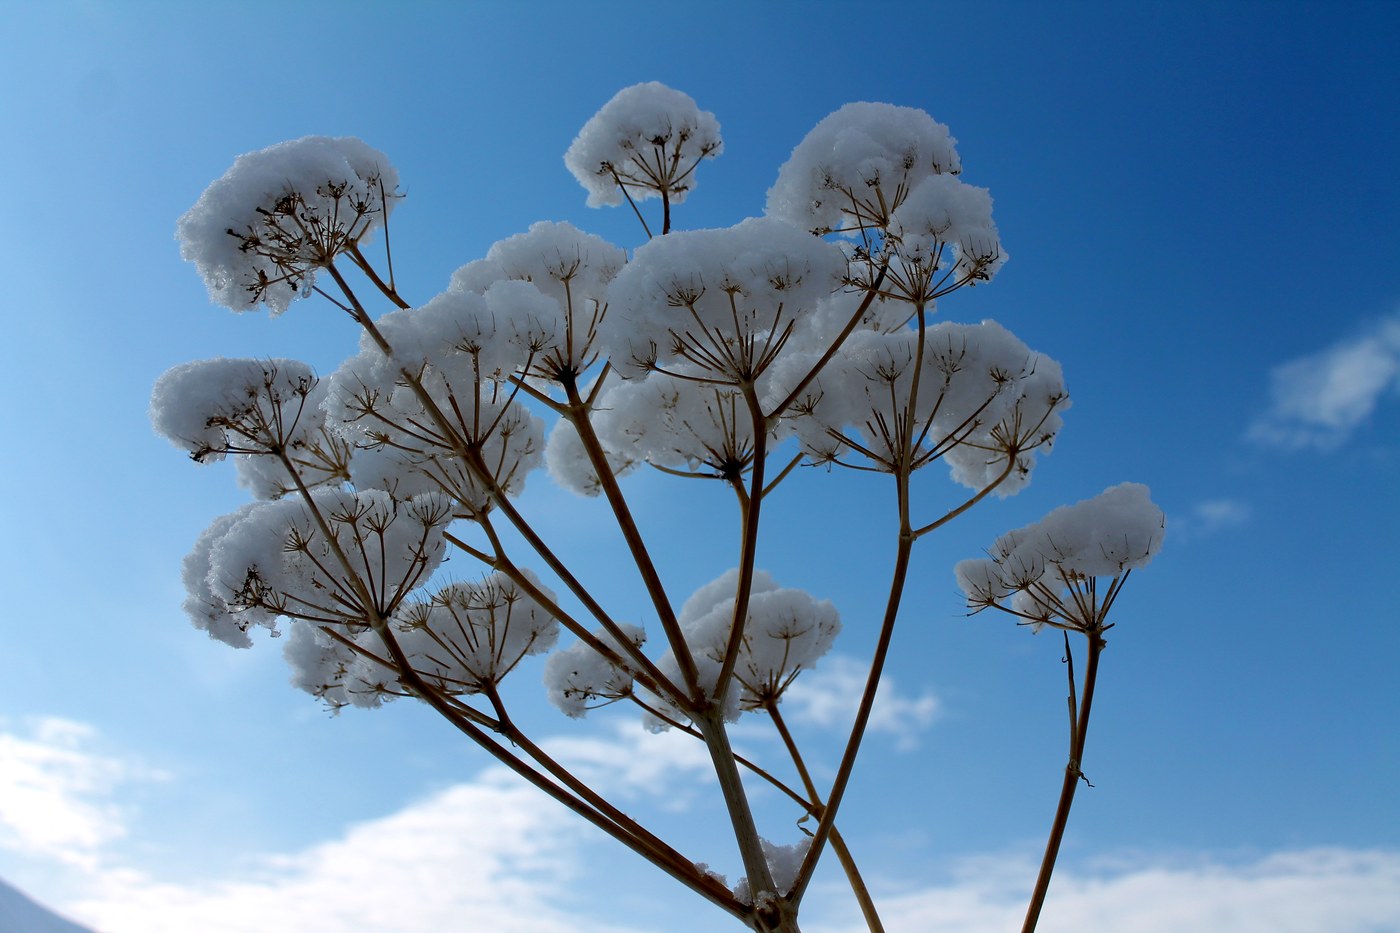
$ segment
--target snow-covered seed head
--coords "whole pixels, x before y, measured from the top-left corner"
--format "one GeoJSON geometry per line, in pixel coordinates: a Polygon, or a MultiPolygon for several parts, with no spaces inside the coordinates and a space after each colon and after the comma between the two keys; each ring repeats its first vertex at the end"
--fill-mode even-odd
{"type": "Polygon", "coordinates": [[[578,376],[598,359],[597,331],[607,312],[607,288],[627,261],[624,250],[566,223],[539,222],[531,226],[528,232],[495,243],[484,258],[457,269],[452,278],[451,290],[493,297],[495,318],[505,337],[530,350],[526,375],[552,381],[578,376]],[[505,290],[495,287],[502,282],[530,283],[541,295],[535,298],[520,288],[505,290]]]}
{"type": "MultiPolygon", "coordinates": [[[[726,717],[733,721],[744,711],[763,710],[778,702],[800,672],[811,669],[828,652],[842,627],[834,603],[816,598],[802,590],[780,587],[767,571],[755,571],[752,581],[747,613],[730,683],[718,683],[735,619],[738,570],[734,568],[697,590],[683,605],[678,619],[696,663],[702,689],[713,699],[722,700],[726,717]]],[[[658,661],[658,669],[674,680],[679,674],[674,656],[669,652],[658,661]]],[[[663,700],[656,701],[660,710],[675,720],[683,716],[663,700]]],[[[665,728],[665,722],[649,714],[644,720],[649,728],[665,728]]]]}
{"type": "Polygon", "coordinates": [[[372,230],[383,225],[398,195],[398,175],[384,155],[355,138],[310,136],[240,156],[223,176],[210,185],[178,223],[177,234],[183,258],[195,263],[213,301],[237,311],[251,310],[262,304],[275,314],[284,311],[294,299],[310,294],[318,269],[328,266],[338,255],[353,248],[372,230]]]}
{"type": "MultiPolygon", "coordinates": [[[[514,581],[500,573],[492,573],[480,582],[450,584],[432,595],[429,600],[407,603],[394,618],[398,639],[414,670],[439,691],[453,695],[489,692],[527,656],[547,652],[557,641],[559,622],[514,581]]],[[[532,576],[527,577],[551,601],[555,597],[532,576]]]]}
{"type": "MultiPolygon", "coordinates": [[[[905,327],[894,332],[856,331],[785,419],[798,436],[810,461],[902,473],[919,469],[938,459],[945,459],[955,481],[979,491],[995,481],[997,495],[1011,495],[1027,485],[1037,454],[1050,451],[1069,402],[1058,363],[1033,351],[1003,327],[991,321],[971,325],[943,322],[925,328],[922,341],[916,331],[905,327]]],[[[780,389],[809,363],[799,355],[774,378],[780,389]]]]}
{"type": "Polygon", "coordinates": [[[809,332],[817,325],[816,306],[840,287],[846,261],[838,246],[807,236],[800,228],[772,218],[752,218],[728,228],[681,232],[653,239],[641,247],[613,283],[609,293],[612,308],[602,334],[614,366],[633,373],[680,361],[699,368],[712,379],[735,382],[758,379],[791,341],[814,341],[809,332]]]}
{"type": "Polygon", "coordinates": [[[921,110],[881,103],[858,102],[845,105],[819,122],[795,148],[768,194],[766,214],[785,219],[819,235],[840,231],[883,230],[889,226],[891,216],[915,187],[931,175],[960,173],[961,164],[948,129],[921,110]]]}
{"type": "MultiPolygon", "coordinates": [[[[568,647],[552,654],[546,662],[544,680],[550,701],[570,718],[583,718],[590,709],[609,704],[632,695],[634,674],[630,669],[620,666],[584,641],[577,641],[568,647]]],[[[646,640],[645,631],[639,626],[623,624],[618,628],[634,647],[640,647],[646,640]]],[[[612,648],[617,659],[625,655],[621,644],[603,628],[593,633],[603,644],[612,648]]]]}
{"type": "Polygon", "coordinates": [[[680,203],[695,186],[695,169],[702,160],[720,155],[723,146],[718,122],[712,113],[700,110],[691,97],[655,81],[632,86],[619,91],[581,130],[564,157],[566,166],[587,191],[589,207],[621,204],[625,195],[634,201],[665,196],[671,204],[680,203]]]}
{"type": "Polygon", "coordinates": [[[257,503],[213,523],[186,560],[184,576],[189,595],[186,607],[196,625],[229,644],[247,645],[242,633],[255,623],[273,629],[281,616],[356,631],[391,615],[413,590],[425,583],[445,555],[443,531],[452,518],[451,501],[432,492],[405,502],[396,502],[385,492],[323,488],[312,491],[308,502],[298,497],[257,503]]]}
{"type": "Polygon", "coordinates": [[[1036,630],[1045,625],[1096,634],[1108,628],[1107,614],[1124,580],[1131,571],[1146,566],[1161,548],[1165,530],[1165,515],[1151,500],[1149,490],[1142,484],[1122,483],[1093,498],[1053,510],[1039,522],[1001,535],[991,547],[988,557],[961,561],[954,573],[973,613],[992,607],[1009,613],[1036,630]],[[1110,581],[1102,587],[1097,581],[1103,577],[1110,581]]]}

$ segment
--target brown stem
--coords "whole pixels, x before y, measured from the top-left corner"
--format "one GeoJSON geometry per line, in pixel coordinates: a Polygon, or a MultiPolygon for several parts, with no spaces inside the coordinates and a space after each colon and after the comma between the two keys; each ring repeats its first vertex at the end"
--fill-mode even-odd
{"type": "MultiPolygon", "coordinates": [[[[795,902],[799,902],[812,878],[818,860],[834,825],[836,815],[848,784],[871,713],[890,645],[908,570],[914,538],[905,523],[900,535],[886,609],[863,695],[824,810],[790,897],[795,902]]],[[[907,523],[907,498],[901,491],[901,510],[907,523]]],[[[907,475],[899,478],[902,487],[907,487],[907,475]]]]}
{"type": "MultiPolygon", "coordinates": [[[[884,933],[884,929],[873,900],[849,849],[837,828],[833,825],[830,835],[830,844],[841,865],[871,933],[884,933]]],[[[808,807],[809,811],[820,818],[823,809],[818,792],[797,746],[780,713],[778,703],[772,701],[766,708],[788,751],[810,800],[808,807]]]]}
{"type": "Polygon", "coordinates": [[[684,689],[690,693],[691,705],[703,704],[704,699],[695,662],[660,577],[607,459],[606,454],[588,418],[588,408],[580,396],[576,382],[572,377],[563,380],[569,406],[569,415],[596,475],[656,611],[671,650],[681,668],[684,689]]]}
{"type": "MultiPolygon", "coordinates": [[[[1054,818],[1040,868],[1022,929],[1022,933],[1032,933],[1036,928],[1051,878],[1077,786],[1084,777],[1081,767],[1100,654],[1105,644],[1096,631],[1086,632],[1089,645],[1082,697],[1071,737],[1071,749],[1054,818]]],[[[1072,673],[1070,703],[1074,702],[1072,673]]],[[[1066,641],[1067,662],[1071,662],[1066,641]]]]}
{"type": "MultiPolygon", "coordinates": [[[[766,857],[763,852],[756,826],[724,724],[722,709],[712,706],[699,714],[694,720],[710,754],[721,792],[729,814],[745,871],[750,892],[754,895],[756,908],[760,892],[776,892],[766,857]]],[[[755,919],[764,933],[797,933],[795,904],[790,904],[788,898],[776,897],[771,905],[772,915],[756,914],[755,919]]]]}
{"type": "Polygon", "coordinates": [[[730,682],[742,646],[755,569],[767,453],[766,424],[753,386],[749,384],[742,387],[750,411],[753,433],[753,451],[748,493],[746,497],[741,496],[742,522],[740,559],[734,611],[729,637],[716,684],[716,702],[722,704],[730,686],[730,682]]]}
{"type": "MultiPolygon", "coordinates": [[[[401,309],[408,309],[411,305],[399,295],[392,284],[384,282],[371,265],[364,257],[357,244],[351,246],[349,252],[355,264],[386,297],[401,309]]],[[[392,278],[392,263],[390,259],[390,270],[392,278]]]]}

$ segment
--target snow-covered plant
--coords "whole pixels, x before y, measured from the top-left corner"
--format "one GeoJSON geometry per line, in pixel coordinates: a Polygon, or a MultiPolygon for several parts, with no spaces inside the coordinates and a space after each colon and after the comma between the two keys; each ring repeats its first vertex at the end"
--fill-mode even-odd
{"type": "MultiPolygon", "coordinates": [[[[630,252],[566,223],[539,222],[454,271],[441,294],[412,302],[398,290],[387,246],[389,209],[403,196],[387,157],[356,139],[310,137],[241,156],[178,223],[182,254],[198,268],[214,301],[241,312],[263,305],[275,314],[314,294],[347,314],[362,331],[359,350],[325,378],[292,359],[213,359],[175,367],[156,382],[151,411],[156,429],[200,463],[230,457],[256,501],[214,521],[184,563],[187,615],[213,638],[247,648],[255,626],[282,633],[294,684],[335,709],[416,697],[534,786],[757,932],[792,933],[819,859],[833,850],[871,930],[882,930],[876,905],[836,824],[890,650],[915,544],[988,497],[1015,494],[1054,445],[1070,402],[1059,365],[997,324],[934,320],[943,296],[993,279],[1006,259],[987,190],[964,183],[953,137],[923,111],[884,104],[850,103],[818,123],[779,170],[763,215],[724,229],[673,231],[673,211],[693,192],[700,163],[723,152],[718,121],[684,94],[652,82],[624,89],[585,124],[564,159],[594,206],[629,203],[647,239],[630,252]],[[832,750],[835,779],[819,788],[782,714],[784,695],[832,646],[844,627],[833,601],[780,584],[756,565],[765,502],[801,464],[887,474],[895,492],[895,556],[884,610],[845,606],[858,625],[874,627],[876,645],[850,730],[832,750]],[[541,654],[547,696],[570,719],[631,709],[652,729],[683,732],[708,750],[743,878],[734,885],[627,814],[546,752],[511,715],[502,683],[541,654]],[[564,488],[605,500],[650,607],[649,627],[615,617],[532,520],[526,480],[542,466],[564,488]],[[682,478],[715,480],[735,495],[738,553],[696,555],[694,542],[646,540],[634,516],[622,479],[646,466],[682,478]],[[791,843],[764,838],[741,776],[772,784],[810,829],[791,843]],[[719,576],[682,601],[664,585],[654,554],[668,545],[713,565],[719,576]],[[741,717],[771,722],[788,762],[756,762],[733,753],[728,728],[741,717]],[[967,491],[952,509],[930,511],[913,475],[937,459],[967,491]],[[386,243],[382,266],[361,248],[380,227],[386,243]],[[659,225],[643,212],[652,197],[661,201],[659,225]],[[438,568],[455,555],[452,579],[438,568]]],[[[1076,783],[1107,617],[1130,573],[1160,548],[1165,522],[1142,486],[1126,484],[997,539],[986,556],[956,568],[971,611],[1001,610],[1034,629],[1052,626],[1088,638],[1088,670],[1080,693],[1070,672],[1073,729],[1064,789],[1026,928],[1035,927],[1076,783]]]]}

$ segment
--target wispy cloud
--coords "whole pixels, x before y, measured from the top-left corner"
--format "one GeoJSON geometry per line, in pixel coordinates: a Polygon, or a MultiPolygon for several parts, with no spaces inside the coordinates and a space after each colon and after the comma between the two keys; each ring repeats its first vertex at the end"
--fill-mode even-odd
{"type": "Polygon", "coordinates": [[[1331,449],[1343,443],[1372,413],[1385,395],[1395,395],[1400,388],[1400,313],[1384,319],[1357,336],[1312,354],[1275,366],[1270,377],[1271,408],[1249,428],[1248,438],[1262,444],[1291,449],[1312,448],[1331,449]]]}
{"type": "Polygon", "coordinates": [[[1239,500],[1227,498],[1216,498],[1197,502],[1182,513],[1173,512],[1168,519],[1168,528],[1172,540],[1177,543],[1239,528],[1248,523],[1251,517],[1251,510],[1248,504],[1239,500]]]}
{"type": "MultiPolygon", "coordinates": [[[[866,664],[850,656],[834,655],[826,658],[813,670],[800,676],[784,696],[784,710],[793,721],[822,728],[848,728],[865,687],[869,669],[866,664]]],[[[919,734],[937,718],[941,711],[940,701],[930,690],[914,695],[902,692],[892,678],[883,675],[868,727],[872,731],[895,736],[897,749],[908,750],[917,746],[919,734]]]]}
{"type": "Polygon", "coordinates": [[[21,732],[0,731],[0,845],[30,857],[51,859],[82,869],[95,868],[101,849],[126,833],[125,815],[115,802],[117,790],[126,782],[159,778],[161,774],[127,760],[96,751],[96,733],[84,724],[58,718],[43,718],[30,721],[21,732]]]}
{"type": "MultiPolygon", "coordinates": [[[[366,930],[431,933],[447,929],[476,929],[512,933],[641,933],[612,916],[594,920],[578,914],[583,889],[578,881],[593,846],[607,843],[500,766],[484,769],[473,780],[455,784],[387,815],[354,823],[336,837],[293,850],[242,858],[221,877],[174,883],[132,866],[115,845],[127,834],[126,813],[111,802],[117,784],[155,774],[135,763],[95,752],[99,737],[88,725],[53,719],[39,721],[28,736],[0,732],[0,821],[6,844],[33,859],[64,862],[75,879],[64,912],[106,933],[246,933],[250,930],[315,930],[319,933],[361,933],[366,930]]],[[[673,795],[704,771],[704,746],[682,734],[649,735],[634,723],[600,735],[546,741],[553,755],[612,795],[673,795]]]]}
{"type": "MultiPolygon", "coordinates": [[[[1400,928],[1400,851],[1319,848],[1276,853],[1247,861],[1142,857],[1075,871],[1057,871],[1038,929],[1042,933],[1077,933],[1084,930],[1141,933],[1177,933],[1185,929],[1235,933],[1369,933],[1400,928]]],[[[890,933],[943,929],[969,933],[1000,933],[1020,927],[1034,866],[1029,859],[1012,858],[966,859],[948,883],[880,899],[880,911],[890,933]]],[[[867,928],[853,918],[848,922],[803,924],[812,933],[855,933],[867,928]]]]}
{"type": "Polygon", "coordinates": [[[623,933],[624,928],[580,919],[569,910],[571,882],[578,876],[584,827],[552,807],[533,790],[494,770],[475,781],[456,785],[391,814],[351,826],[340,837],[296,851],[264,857],[260,866],[241,877],[182,884],[164,883],[132,869],[110,869],[96,874],[91,894],[68,906],[69,913],[108,933],[246,933],[251,930],[315,930],[319,933],[357,933],[368,930],[426,933],[450,929],[498,931],[502,933],[623,933]]]}

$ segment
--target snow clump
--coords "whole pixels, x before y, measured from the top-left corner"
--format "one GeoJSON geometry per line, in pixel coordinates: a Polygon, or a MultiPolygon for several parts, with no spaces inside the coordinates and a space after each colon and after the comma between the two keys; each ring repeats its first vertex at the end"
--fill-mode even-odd
{"type": "Polygon", "coordinates": [[[1099,629],[1115,588],[1110,587],[1101,607],[1094,590],[1085,591],[1085,582],[1103,576],[1120,582],[1130,571],[1146,566],[1161,548],[1166,524],[1162,510],[1152,502],[1146,485],[1124,482],[1093,498],[1051,511],[1040,522],[1006,533],[994,542],[988,557],[961,561],[954,572],[973,612],[993,606],[1008,611],[1038,628],[1045,624],[1077,630],[1099,629]],[[1073,598],[1061,598],[1067,591],[1073,598]]]}
{"type": "Polygon", "coordinates": [[[962,166],[948,128],[921,110],[882,103],[859,102],[847,104],[820,121],[795,148],[768,193],[766,215],[784,219],[818,235],[873,227],[882,230],[890,224],[890,215],[916,186],[934,174],[959,174],[962,166]]]}
{"type": "Polygon", "coordinates": [[[311,294],[317,269],[329,266],[336,256],[356,247],[370,232],[384,224],[397,196],[398,175],[383,154],[355,138],[310,136],[241,155],[224,175],[209,186],[178,222],[177,233],[183,259],[195,263],[213,301],[236,311],[252,310],[262,303],[273,315],[283,312],[294,299],[311,294]]]}
{"type": "Polygon", "coordinates": [[[673,205],[682,202],[695,185],[694,172],[700,161],[720,155],[723,146],[719,124],[712,112],[701,111],[691,97],[657,82],[647,82],[622,89],[583,127],[564,156],[565,165],[588,192],[588,207],[620,205],[625,194],[635,201],[665,195],[673,205]]]}

